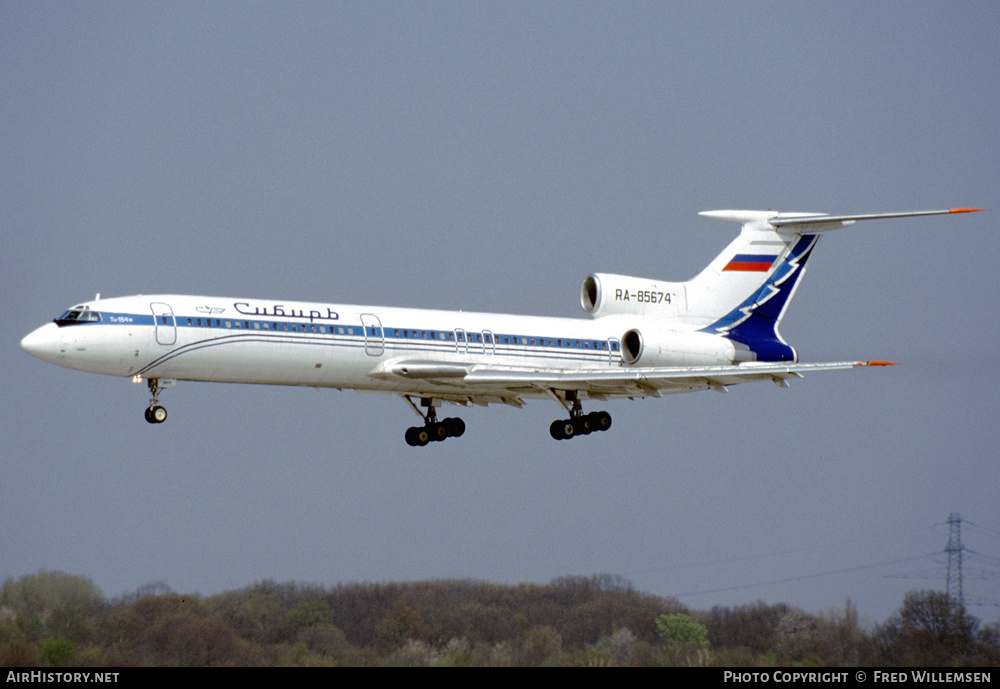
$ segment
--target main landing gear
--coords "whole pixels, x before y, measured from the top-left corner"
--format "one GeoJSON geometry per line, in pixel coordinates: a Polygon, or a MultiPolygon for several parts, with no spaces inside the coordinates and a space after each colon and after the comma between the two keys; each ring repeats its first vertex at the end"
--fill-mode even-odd
{"type": "Polygon", "coordinates": [[[166,409],[158,404],[158,395],[162,388],[159,379],[154,378],[150,378],[147,382],[152,398],[148,407],[144,412],[146,421],[151,424],[156,424],[163,423],[167,417],[167,413],[166,409]]]}
{"type": "Polygon", "coordinates": [[[605,411],[598,411],[583,415],[581,403],[575,394],[567,394],[567,401],[573,401],[569,419],[554,421],[550,426],[550,435],[557,440],[562,440],[581,435],[587,435],[596,431],[605,431],[609,429],[612,423],[612,419],[609,413],[605,411]]]}
{"type": "Polygon", "coordinates": [[[423,446],[433,441],[442,441],[450,437],[458,437],[464,434],[466,426],[464,421],[459,418],[447,418],[441,421],[437,421],[436,408],[433,404],[434,400],[425,398],[421,399],[421,405],[427,408],[427,414],[422,413],[408,397],[403,397],[425,422],[423,426],[408,428],[405,434],[405,440],[409,446],[423,446]]]}

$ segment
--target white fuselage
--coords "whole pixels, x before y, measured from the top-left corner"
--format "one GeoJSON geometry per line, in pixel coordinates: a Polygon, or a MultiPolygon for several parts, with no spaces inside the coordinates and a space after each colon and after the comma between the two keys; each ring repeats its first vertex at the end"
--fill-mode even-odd
{"type": "MultiPolygon", "coordinates": [[[[623,366],[619,338],[637,318],[612,316],[591,320],[231,298],[170,295],[155,295],[106,299],[84,303],[66,313],[86,314],[48,324],[25,337],[21,346],[41,359],[74,369],[111,375],[180,380],[331,387],[420,394],[477,392],[463,383],[459,392],[440,368],[447,365],[551,369],[605,369],[623,366]],[[421,377],[421,362],[433,362],[434,381],[421,377]]],[[[726,363],[713,354],[703,363],[726,363]]]]}

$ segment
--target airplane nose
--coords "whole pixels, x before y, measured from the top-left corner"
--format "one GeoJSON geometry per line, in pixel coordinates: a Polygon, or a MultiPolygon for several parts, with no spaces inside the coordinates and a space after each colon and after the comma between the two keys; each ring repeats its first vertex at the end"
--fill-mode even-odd
{"type": "Polygon", "coordinates": [[[44,361],[55,363],[62,359],[64,354],[58,326],[53,323],[49,323],[30,333],[21,340],[21,347],[28,353],[44,361]]]}

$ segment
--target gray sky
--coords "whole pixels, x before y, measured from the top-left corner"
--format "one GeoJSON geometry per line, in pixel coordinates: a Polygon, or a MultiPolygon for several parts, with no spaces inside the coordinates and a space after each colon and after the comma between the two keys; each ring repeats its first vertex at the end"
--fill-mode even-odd
{"type": "MultiPolygon", "coordinates": [[[[991,2],[328,3],[3,3],[0,7],[0,167],[2,452],[0,578],[54,568],[89,576],[110,597],[160,579],[179,591],[209,594],[267,579],[321,583],[467,577],[514,583],[571,574],[620,573],[651,594],[674,595],[694,609],[766,600],[818,611],[854,599],[862,616],[880,622],[898,608],[907,589],[943,588],[947,515],[962,513],[966,572],[1000,571],[997,357],[997,181],[1000,177],[1000,4],[991,2]],[[163,394],[170,421],[154,428],[144,422],[145,386],[47,365],[19,350],[19,339],[72,304],[101,295],[189,293],[583,317],[578,296],[582,279],[594,270],[681,281],[699,272],[739,228],[696,216],[702,209],[745,208],[842,213],[985,206],[990,213],[862,223],[824,238],[781,329],[802,360],[891,359],[900,367],[813,375],[784,391],[768,384],[604,406],[615,417],[612,431],[567,443],[550,440],[548,424],[563,413],[555,403],[465,411],[466,435],[424,448],[407,447],[402,432],[418,418],[395,397],[304,389],[182,383],[163,394]]],[[[1000,578],[966,580],[966,596],[994,603],[970,610],[987,621],[999,618],[1000,578]]]]}

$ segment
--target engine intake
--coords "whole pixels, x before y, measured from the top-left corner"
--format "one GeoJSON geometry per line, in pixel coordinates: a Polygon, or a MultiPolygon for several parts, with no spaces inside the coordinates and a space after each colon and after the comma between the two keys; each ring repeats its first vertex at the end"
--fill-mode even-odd
{"type": "Polygon", "coordinates": [[[634,364],[641,358],[643,351],[643,340],[640,332],[635,329],[630,329],[621,337],[621,355],[624,362],[629,365],[634,364]]]}

